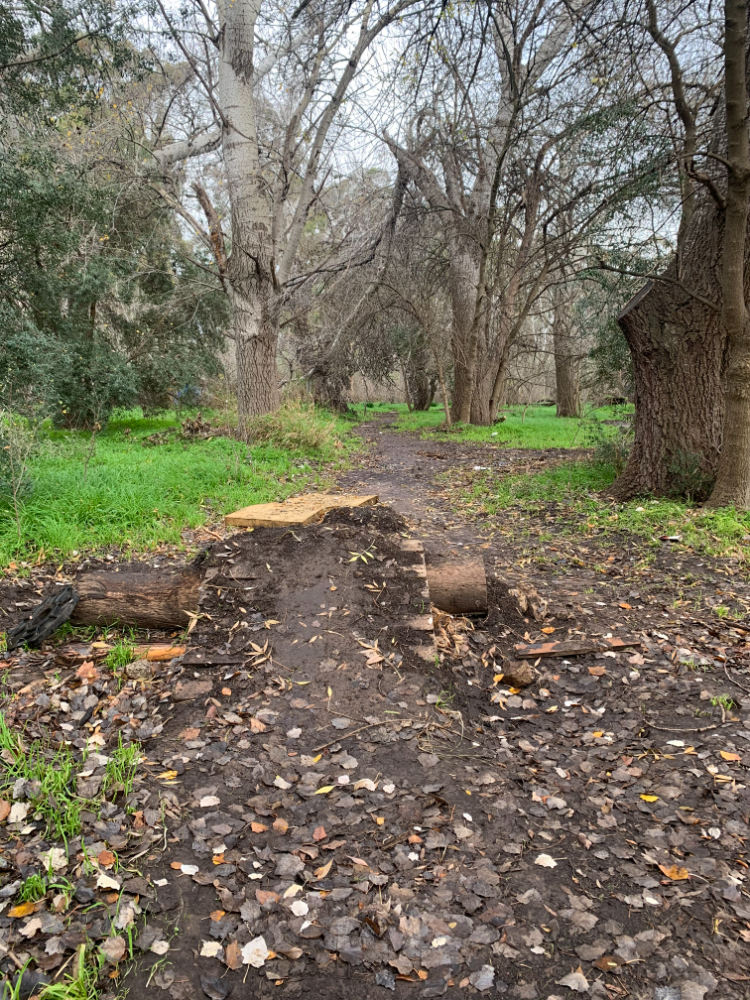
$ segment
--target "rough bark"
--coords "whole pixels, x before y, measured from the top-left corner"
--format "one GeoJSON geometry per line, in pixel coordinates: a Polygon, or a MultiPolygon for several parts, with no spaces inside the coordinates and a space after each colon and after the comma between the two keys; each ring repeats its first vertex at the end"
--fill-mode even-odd
{"type": "MultiPolygon", "coordinates": [[[[618,318],[633,358],[635,401],[634,443],[625,469],[607,493],[621,500],[645,494],[661,495],[683,491],[685,474],[710,480],[716,467],[721,449],[721,434],[723,415],[723,373],[726,341],[717,312],[700,303],[677,286],[662,282],[646,286],[618,318]]],[[[718,247],[714,246],[711,271],[715,268],[718,247]]]]}
{"type": "Polygon", "coordinates": [[[181,572],[170,574],[143,572],[106,572],[84,574],[76,580],[75,588],[80,598],[71,618],[73,624],[96,625],[112,625],[117,623],[140,628],[184,628],[190,623],[188,612],[195,613],[198,609],[200,574],[197,569],[189,568],[181,572]]]}
{"type": "Polygon", "coordinates": [[[725,0],[725,83],[728,173],[721,282],[722,302],[722,320],[729,342],[722,448],[715,485],[708,504],[713,507],[732,506],[744,510],[750,508],[750,314],[748,310],[745,251],[750,193],[750,143],[748,135],[748,102],[746,72],[746,29],[748,10],[745,0],[725,0]]]}
{"type": "MultiPolygon", "coordinates": [[[[733,268],[733,308],[739,316],[739,299],[748,300],[750,278],[747,210],[722,204],[724,191],[728,194],[725,164],[710,158],[685,225],[681,227],[681,240],[676,257],[659,280],[644,286],[618,317],[633,359],[636,406],[633,447],[625,470],[607,492],[619,501],[646,494],[691,493],[704,496],[717,475],[721,454],[725,452],[726,476],[733,476],[750,451],[744,426],[750,401],[741,402],[748,389],[750,373],[750,339],[740,329],[733,360],[729,363],[729,343],[724,289],[727,265],[733,268]],[[732,248],[729,259],[723,255],[726,235],[732,248]]],[[[747,38],[744,19],[740,38],[744,56],[736,60],[746,77],[740,84],[727,78],[727,96],[738,101],[737,111],[747,143],[747,38]]],[[[710,151],[726,161],[729,100],[716,114],[710,151]]],[[[734,488],[723,496],[715,491],[710,500],[713,505],[736,502],[739,498],[734,488]]],[[[743,20],[747,13],[745,4],[738,4],[743,20]]]]}
{"type": "Polygon", "coordinates": [[[258,145],[253,73],[255,26],[262,0],[242,0],[228,11],[222,35],[219,64],[219,85],[224,123],[222,143],[231,211],[233,240],[231,254],[225,266],[232,306],[231,334],[236,343],[238,406],[240,431],[246,437],[251,419],[279,406],[278,378],[276,368],[277,322],[273,268],[272,223],[271,212],[264,192],[258,145]]]}
{"type": "Polygon", "coordinates": [[[580,397],[578,371],[578,357],[571,327],[571,310],[570,291],[565,287],[556,289],[553,298],[553,342],[555,366],[556,392],[556,416],[561,417],[576,417],[580,415],[580,397]]]}
{"type": "Polygon", "coordinates": [[[454,384],[451,414],[452,422],[470,422],[476,369],[478,341],[476,336],[475,315],[480,267],[479,248],[476,240],[466,234],[452,240],[450,259],[449,275],[452,315],[451,341],[454,366],[454,384]]]}

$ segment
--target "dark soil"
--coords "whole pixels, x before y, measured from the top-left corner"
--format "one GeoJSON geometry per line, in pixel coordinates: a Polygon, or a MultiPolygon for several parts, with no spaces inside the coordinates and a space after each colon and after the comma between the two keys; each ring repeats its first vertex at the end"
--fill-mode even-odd
{"type": "MultiPolygon", "coordinates": [[[[125,936],[128,906],[136,928],[133,964],[110,965],[130,998],[309,996],[332,998],[499,995],[528,1000],[576,996],[737,1000],[749,994],[750,906],[746,881],[750,799],[745,782],[750,756],[747,584],[733,564],[700,559],[666,543],[653,560],[631,538],[560,532],[548,513],[480,523],[451,501],[442,473],[487,465],[512,472],[570,458],[570,452],[521,452],[392,434],[381,421],[364,430],[374,440],[365,465],[341,479],[343,489],[379,493],[384,506],[331,512],[320,525],[236,533],[206,549],[204,599],[187,655],[153,667],[153,677],[119,684],[99,662],[97,679],[76,676],[75,650],[69,645],[9,658],[5,718],[32,738],[63,738],[81,752],[93,736],[100,753],[109,754],[119,738],[142,741],[147,758],[130,798],[109,803],[70,850],[65,875],[101,905],[73,901],[63,920],[28,931],[33,916],[0,919],[6,973],[26,960],[54,977],[80,940],[125,936]],[[405,542],[419,539],[429,559],[482,555],[489,579],[490,613],[470,624],[438,616],[435,638],[424,630],[423,555],[405,542]],[[629,651],[539,660],[533,684],[517,690],[498,677],[515,673],[517,643],[610,636],[641,640],[629,651]],[[111,847],[122,865],[106,868],[121,890],[100,889],[84,867],[83,845],[93,856],[111,847]],[[510,589],[547,602],[545,615],[522,614],[510,589]],[[261,936],[268,952],[259,969],[243,962],[243,948],[261,936]],[[58,698],[45,707],[39,695],[54,687],[58,698]],[[730,618],[713,613],[713,605],[732,608],[730,618]],[[82,706],[96,693],[93,716],[82,706]]],[[[38,855],[51,846],[38,823],[5,825],[4,885],[39,869],[38,855]]],[[[0,599],[10,625],[50,584],[40,567],[29,582],[3,582],[0,599]]]]}

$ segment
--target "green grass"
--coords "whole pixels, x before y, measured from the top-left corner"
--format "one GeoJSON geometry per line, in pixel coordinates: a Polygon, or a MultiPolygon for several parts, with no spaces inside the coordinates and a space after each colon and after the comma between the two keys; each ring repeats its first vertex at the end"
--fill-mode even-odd
{"type": "Polygon", "coordinates": [[[127,798],[132,790],[138,763],[143,755],[139,743],[123,744],[121,734],[118,734],[118,745],[111,754],[106,765],[104,779],[102,783],[102,794],[107,795],[121,790],[127,798]]]}
{"type": "MultiPolygon", "coordinates": [[[[446,432],[444,424],[444,409],[433,406],[429,411],[409,411],[405,404],[370,404],[367,408],[368,419],[377,414],[396,411],[397,415],[395,430],[417,432],[423,437],[444,437],[448,434],[453,439],[499,445],[515,448],[544,449],[551,448],[581,448],[590,446],[589,430],[594,421],[623,418],[623,414],[632,412],[632,407],[615,407],[587,408],[584,418],[557,418],[554,407],[536,406],[512,406],[503,411],[506,420],[493,426],[483,427],[462,424],[454,426],[446,432]]],[[[354,407],[357,417],[365,413],[363,406],[354,407]]],[[[604,424],[605,433],[614,432],[615,428],[604,424]]]]}
{"type": "Polygon", "coordinates": [[[750,513],[732,509],[708,510],[691,503],[668,499],[640,499],[621,504],[606,498],[606,488],[615,480],[615,470],[606,464],[579,461],[566,462],[534,475],[523,474],[499,477],[486,473],[474,477],[470,488],[461,490],[461,503],[470,505],[474,511],[494,516],[512,510],[529,514],[553,513],[558,521],[558,531],[565,526],[584,535],[625,531],[660,545],[660,536],[680,536],[679,545],[701,554],[731,557],[747,562],[750,537],[750,513]]]}
{"type": "Polygon", "coordinates": [[[134,658],[135,650],[135,640],[131,637],[121,637],[116,640],[114,647],[107,655],[105,659],[106,666],[114,671],[119,670],[131,663],[134,658]]]}
{"type": "Polygon", "coordinates": [[[46,749],[39,741],[25,746],[20,737],[9,730],[4,717],[0,712],[0,750],[7,752],[0,766],[0,785],[9,786],[18,778],[37,783],[36,788],[30,798],[32,808],[27,819],[38,816],[45,822],[45,836],[65,841],[81,832],[80,812],[86,807],[85,801],[78,798],[75,790],[76,764],[70,752],[64,746],[56,750],[46,749]]]}
{"type": "MultiPolygon", "coordinates": [[[[163,543],[181,544],[181,530],[213,521],[242,506],[285,498],[311,484],[324,485],[327,467],[344,464],[358,440],[351,435],[352,422],[300,404],[286,407],[278,419],[258,421],[254,442],[249,448],[228,437],[183,442],[176,433],[166,436],[165,443],[144,447],[141,442],[150,435],[178,429],[181,416],[172,411],[145,418],[140,410],[117,413],[99,436],[84,480],[84,464],[91,437],[86,433],[45,429],[31,467],[32,490],[23,498],[20,517],[21,536],[19,540],[11,503],[0,498],[0,568],[14,562],[48,558],[62,559],[74,553],[117,546],[143,549],[163,543]]],[[[219,419],[204,413],[206,419],[219,419]]]]}
{"type": "Polygon", "coordinates": [[[38,874],[32,874],[25,879],[18,892],[18,898],[21,903],[30,902],[36,902],[45,896],[47,889],[45,880],[38,874]]]}

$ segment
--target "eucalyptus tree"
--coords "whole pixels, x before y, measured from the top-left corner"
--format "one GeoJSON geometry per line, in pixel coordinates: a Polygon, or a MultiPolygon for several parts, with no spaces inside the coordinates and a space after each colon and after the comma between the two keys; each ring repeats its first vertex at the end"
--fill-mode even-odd
{"type": "MultiPolygon", "coordinates": [[[[549,223],[556,211],[545,196],[550,171],[559,170],[559,160],[576,156],[575,133],[583,131],[594,110],[603,103],[608,79],[592,70],[597,54],[584,44],[583,22],[595,16],[599,5],[591,1],[538,3],[527,0],[503,0],[460,7],[425,23],[404,57],[413,79],[410,98],[412,110],[399,134],[386,133],[385,139],[401,170],[414,181],[445,230],[448,246],[454,372],[453,419],[481,423],[491,423],[501,403],[509,352],[527,309],[541,289],[552,263],[548,253],[539,253],[540,240],[551,250],[549,223]]],[[[591,188],[591,178],[571,173],[576,183],[572,196],[573,203],[591,188]]]]}
{"type": "Polygon", "coordinates": [[[180,60],[186,70],[151,130],[151,173],[162,177],[161,192],[201,235],[214,256],[214,269],[228,296],[232,315],[229,333],[236,349],[238,402],[241,426],[254,416],[277,408],[279,401],[276,361],[280,319],[289,290],[297,276],[298,254],[307,222],[316,204],[345,121],[351,86],[383,32],[402,31],[416,0],[304,0],[295,8],[268,0],[188,0],[179,11],[157,0],[154,26],[161,34],[159,57],[174,64],[180,60]],[[195,189],[206,224],[201,224],[186,199],[187,185],[173,182],[176,169],[184,172],[189,161],[220,153],[229,220],[227,225],[203,185],[195,189]],[[175,99],[187,89],[202,96],[201,113],[189,115],[186,102],[175,99]]]}
{"type": "Polygon", "coordinates": [[[643,194],[632,207],[641,213],[645,240],[631,230],[627,240],[613,239],[613,249],[601,266],[632,275],[645,274],[618,317],[631,354],[636,407],[634,444],[626,467],[609,492],[617,498],[682,491],[687,486],[693,494],[709,489],[721,453],[724,406],[724,375],[727,339],[720,315],[722,242],[724,227],[726,173],[721,163],[726,147],[722,62],[723,27],[716,5],[675,0],[627,0],[621,11],[622,35],[632,55],[619,71],[632,88],[634,113],[648,125],[649,142],[645,144],[641,168],[643,194]]]}

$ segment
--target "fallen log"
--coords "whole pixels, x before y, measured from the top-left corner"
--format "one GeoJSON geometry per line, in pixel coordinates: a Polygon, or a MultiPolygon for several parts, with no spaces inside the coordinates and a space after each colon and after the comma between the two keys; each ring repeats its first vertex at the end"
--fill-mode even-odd
{"type": "Polygon", "coordinates": [[[97,626],[118,624],[144,628],[162,629],[169,628],[185,628],[190,622],[190,613],[197,613],[201,575],[197,568],[189,567],[177,573],[159,573],[130,571],[86,573],[77,579],[74,586],[80,598],[71,617],[71,623],[97,626]]]}
{"type": "Polygon", "coordinates": [[[439,562],[427,566],[427,579],[431,603],[440,610],[452,614],[479,614],[486,613],[488,608],[487,586],[484,565],[481,559],[471,559],[449,562],[439,562]]]}

